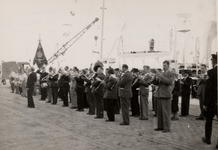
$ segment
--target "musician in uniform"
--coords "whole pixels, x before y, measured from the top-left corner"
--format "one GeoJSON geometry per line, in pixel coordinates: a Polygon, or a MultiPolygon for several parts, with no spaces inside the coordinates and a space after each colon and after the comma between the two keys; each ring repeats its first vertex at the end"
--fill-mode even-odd
{"type": "Polygon", "coordinates": [[[123,72],[120,79],[119,86],[119,94],[121,102],[121,106],[122,116],[123,122],[119,124],[122,125],[128,125],[130,124],[129,115],[129,106],[130,100],[132,96],[132,90],[131,86],[132,86],[133,77],[131,73],[131,72],[128,71],[128,65],[124,64],[122,66],[122,72],[123,72]]]}
{"type": "Polygon", "coordinates": [[[139,117],[140,113],[139,108],[139,98],[138,100],[139,94],[139,90],[140,84],[138,76],[139,76],[139,70],[137,68],[133,68],[131,72],[132,72],[133,77],[132,90],[132,95],[133,95],[131,99],[131,105],[132,115],[130,116],[139,117]]]}
{"type": "Polygon", "coordinates": [[[72,70],[74,69],[70,70],[70,77],[71,81],[70,82],[70,93],[71,107],[69,108],[74,109],[78,108],[77,107],[77,96],[75,90],[76,86],[76,82],[74,78],[75,76],[75,72],[72,70]]]}
{"type": "MultiPolygon", "coordinates": [[[[206,81],[205,89],[205,93],[204,106],[203,106],[205,113],[204,111],[205,118],[206,116],[205,131],[205,135],[206,136],[202,137],[202,141],[208,144],[211,144],[212,127],[213,123],[213,119],[216,114],[218,117],[217,106],[217,54],[212,54],[212,60],[211,58],[213,68],[209,70],[208,69],[207,76],[208,74],[208,78],[206,81]]],[[[217,147],[218,149],[218,144],[217,147]]]]}
{"type": "Polygon", "coordinates": [[[14,93],[14,83],[16,74],[15,73],[13,68],[11,68],[11,72],[9,76],[10,84],[11,84],[11,88],[12,92],[10,93],[14,93]]]}
{"type": "Polygon", "coordinates": [[[95,76],[93,81],[92,82],[92,88],[93,86],[92,92],[94,95],[96,107],[96,115],[95,119],[100,119],[104,117],[104,99],[103,101],[104,89],[105,91],[103,84],[101,84],[101,81],[105,79],[105,75],[103,73],[103,68],[104,67],[96,65],[98,66],[97,67],[95,66],[96,69],[93,70],[96,70],[96,76],[95,76]]]}
{"type": "Polygon", "coordinates": [[[76,86],[75,89],[77,96],[77,104],[78,108],[77,111],[82,112],[84,111],[84,79],[83,81],[81,74],[82,76],[82,72],[80,71],[79,73],[78,70],[75,74],[75,77],[74,78],[76,82],[76,86]]]}
{"type": "Polygon", "coordinates": [[[172,92],[174,85],[174,75],[169,69],[170,64],[169,61],[164,61],[163,64],[163,68],[164,72],[156,72],[156,74],[152,83],[159,86],[158,87],[156,94],[155,94],[157,98],[157,128],[154,130],[157,131],[163,131],[164,133],[169,132],[170,132],[171,124],[171,106],[172,92]]]}
{"type": "Polygon", "coordinates": [[[189,76],[190,76],[190,71],[188,70],[184,70],[183,75],[184,78],[181,81],[180,79],[180,83],[182,87],[181,89],[182,93],[181,108],[181,115],[179,116],[184,117],[188,115],[189,115],[190,98],[190,94],[191,90],[192,80],[189,76]]]}
{"type": "Polygon", "coordinates": [[[201,112],[200,115],[195,119],[198,120],[204,120],[204,111],[203,107],[205,92],[205,84],[207,76],[206,71],[206,65],[202,64],[201,67],[201,74],[199,75],[199,79],[197,81],[197,88],[198,86],[197,91],[197,96],[199,100],[200,112],[201,112]]]}
{"type": "Polygon", "coordinates": [[[114,74],[114,69],[109,67],[108,71],[107,72],[107,78],[104,80],[102,82],[106,90],[104,94],[104,98],[106,103],[106,108],[108,119],[107,118],[106,122],[115,121],[115,112],[114,114],[115,108],[114,110],[116,100],[117,98],[117,83],[116,76],[114,74]]]}
{"type": "Polygon", "coordinates": [[[51,85],[52,81],[48,79],[50,78],[48,77],[50,77],[54,74],[53,69],[53,67],[49,67],[49,69],[47,81],[48,85],[47,90],[47,98],[46,103],[50,103],[53,102],[52,90],[52,86],[51,85]]]}
{"type": "Polygon", "coordinates": [[[34,72],[34,68],[32,67],[30,72],[28,76],[27,83],[27,101],[28,99],[27,103],[27,107],[31,108],[35,108],[35,107],[32,95],[33,95],[34,85],[37,79],[36,73],[34,72]]]}
{"type": "MultiPolygon", "coordinates": [[[[120,105],[121,107],[120,103],[119,90],[119,88],[117,88],[117,98],[115,104],[115,114],[120,114],[120,105]]],[[[115,68],[114,70],[115,74],[118,84],[119,84],[120,72],[119,68],[115,68]]]]}
{"type": "MultiPolygon", "coordinates": [[[[43,85],[42,84],[47,82],[46,79],[48,74],[45,69],[45,67],[42,67],[41,69],[36,72],[37,73],[41,74],[40,75],[40,80],[39,81],[40,85],[43,85]]],[[[41,98],[39,100],[45,101],[45,100],[47,97],[47,88],[41,86],[40,91],[41,91],[41,98]]]]}
{"type": "Polygon", "coordinates": [[[62,75],[60,81],[61,79],[60,83],[61,91],[62,95],[61,93],[62,96],[63,104],[62,106],[64,107],[68,107],[69,105],[68,96],[70,88],[69,82],[70,82],[69,72],[68,71],[69,67],[67,66],[66,65],[63,71],[62,69],[62,75]]]}
{"type": "Polygon", "coordinates": [[[57,104],[58,92],[58,80],[59,74],[57,73],[55,68],[53,68],[53,74],[49,76],[49,80],[51,83],[51,93],[53,101],[51,101],[51,104],[56,105],[57,104]]]}
{"type": "Polygon", "coordinates": [[[150,68],[149,66],[143,66],[143,74],[145,75],[137,77],[139,78],[140,88],[139,92],[140,96],[140,118],[138,119],[143,120],[148,120],[148,112],[149,108],[148,101],[149,91],[149,87],[151,80],[150,81],[145,78],[149,76],[149,72],[150,68]]]}
{"type": "Polygon", "coordinates": [[[93,72],[90,68],[88,71],[89,71],[86,75],[82,75],[82,79],[84,80],[85,84],[85,90],[87,101],[89,105],[89,110],[87,114],[90,115],[94,115],[95,113],[95,107],[94,96],[92,92],[92,87],[91,78],[93,74],[93,72]]]}

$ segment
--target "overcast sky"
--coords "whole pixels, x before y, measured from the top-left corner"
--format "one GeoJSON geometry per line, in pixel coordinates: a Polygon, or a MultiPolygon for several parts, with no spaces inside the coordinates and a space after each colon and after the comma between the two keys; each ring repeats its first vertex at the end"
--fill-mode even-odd
{"type": "MultiPolygon", "coordinates": [[[[16,0],[0,0],[0,60],[9,61],[13,60],[18,61],[24,61],[33,60],[38,44],[39,37],[48,60],[55,52],[60,47],[90,23],[98,16],[99,21],[86,32],[59,60],[64,65],[84,67],[92,61],[92,50],[100,51],[101,37],[102,11],[101,9],[103,0],[16,0]],[[94,36],[98,36],[97,47],[95,45],[94,36]]],[[[182,19],[177,16],[178,13],[190,13],[191,15],[188,19],[187,26],[192,32],[186,35],[191,37],[187,45],[195,40],[196,35],[201,31],[200,27],[206,20],[216,20],[216,0],[105,0],[105,7],[106,7],[104,19],[104,48],[103,57],[107,57],[115,42],[120,35],[123,35],[123,49],[126,51],[143,51],[148,50],[148,41],[153,37],[156,42],[156,49],[159,42],[159,50],[169,51],[169,29],[173,24],[180,28],[182,27],[182,19]],[[121,30],[126,22],[126,25],[122,33],[121,30]],[[159,36],[159,41],[157,41],[159,36]]],[[[178,33],[178,49],[181,49],[183,44],[183,37],[178,33]]],[[[110,56],[114,58],[117,53],[117,46],[115,46],[110,56]]],[[[188,53],[192,54],[190,47],[188,53]]],[[[181,56],[178,58],[181,60],[181,56]]]]}

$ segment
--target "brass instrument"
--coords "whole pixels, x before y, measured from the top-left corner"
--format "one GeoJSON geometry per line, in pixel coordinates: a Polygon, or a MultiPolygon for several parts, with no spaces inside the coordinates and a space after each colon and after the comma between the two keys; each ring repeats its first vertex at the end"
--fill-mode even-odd
{"type": "Polygon", "coordinates": [[[101,80],[101,82],[95,89],[96,92],[100,87],[102,85],[102,81],[106,81],[108,78],[109,80],[109,76],[107,76],[103,79],[105,80],[101,80]]]}

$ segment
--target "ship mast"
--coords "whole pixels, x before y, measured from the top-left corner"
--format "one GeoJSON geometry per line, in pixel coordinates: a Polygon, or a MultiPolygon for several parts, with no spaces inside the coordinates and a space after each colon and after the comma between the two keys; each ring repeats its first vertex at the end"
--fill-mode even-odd
{"type": "Polygon", "coordinates": [[[104,34],[104,18],[105,4],[105,0],[103,0],[103,6],[101,7],[102,11],[102,24],[101,37],[101,47],[99,55],[101,59],[102,58],[103,52],[103,48],[104,34]]]}

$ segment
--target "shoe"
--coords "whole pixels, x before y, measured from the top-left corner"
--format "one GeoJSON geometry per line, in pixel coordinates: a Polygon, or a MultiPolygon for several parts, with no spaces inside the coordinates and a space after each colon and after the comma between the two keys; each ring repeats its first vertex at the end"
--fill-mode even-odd
{"type": "Polygon", "coordinates": [[[102,119],[104,117],[95,117],[95,119],[102,119]]]}
{"type": "Polygon", "coordinates": [[[51,103],[51,105],[57,105],[55,103],[51,103]]]}
{"type": "Polygon", "coordinates": [[[165,133],[170,132],[170,130],[164,130],[161,132],[165,133]]]}
{"type": "Polygon", "coordinates": [[[90,113],[87,113],[88,116],[90,113]]]}
{"type": "Polygon", "coordinates": [[[81,109],[77,111],[82,112],[85,111],[83,110],[85,109],[81,109]]]}
{"type": "Polygon", "coordinates": [[[157,114],[152,115],[155,116],[157,116],[157,114]]]}
{"type": "Polygon", "coordinates": [[[153,130],[157,131],[161,131],[165,129],[161,129],[157,128],[153,130]]]}
{"type": "Polygon", "coordinates": [[[72,109],[77,109],[77,107],[69,107],[72,109]]]}
{"type": "Polygon", "coordinates": [[[174,117],[170,119],[173,121],[179,120],[179,118],[176,118],[174,117]]]}
{"type": "Polygon", "coordinates": [[[62,105],[62,107],[69,107],[66,105],[62,105]]]}
{"type": "Polygon", "coordinates": [[[133,116],[136,118],[137,118],[140,116],[138,115],[133,116]]]}
{"type": "Polygon", "coordinates": [[[120,125],[128,125],[130,124],[124,123],[120,123],[120,125]]]}
{"type": "Polygon", "coordinates": [[[218,149],[218,143],[216,146],[216,149],[218,149]]]}
{"type": "Polygon", "coordinates": [[[197,117],[196,120],[204,120],[204,117],[197,117]]]}
{"type": "Polygon", "coordinates": [[[148,120],[148,118],[139,118],[139,120],[148,120]]]}
{"type": "Polygon", "coordinates": [[[90,113],[87,115],[95,115],[95,113],[90,113]]]}
{"type": "Polygon", "coordinates": [[[52,103],[49,101],[45,102],[48,103],[52,103]]]}
{"type": "Polygon", "coordinates": [[[114,122],[114,120],[106,120],[106,122],[114,122]]]}
{"type": "Polygon", "coordinates": [[[208,138],[202,137],[202,140],[204,143],[211,144],[211,142],[208,138]]]}

